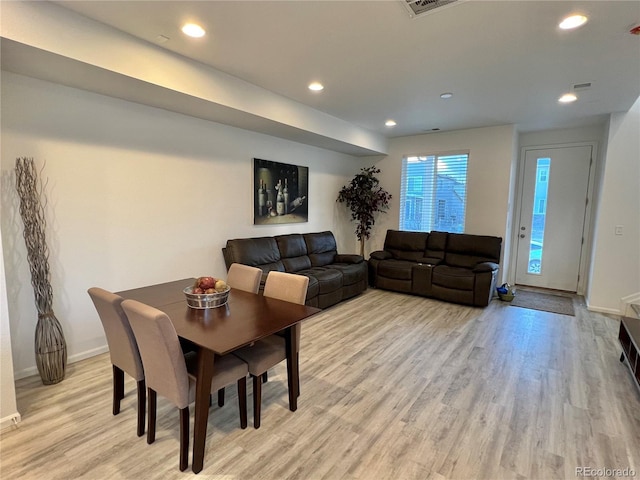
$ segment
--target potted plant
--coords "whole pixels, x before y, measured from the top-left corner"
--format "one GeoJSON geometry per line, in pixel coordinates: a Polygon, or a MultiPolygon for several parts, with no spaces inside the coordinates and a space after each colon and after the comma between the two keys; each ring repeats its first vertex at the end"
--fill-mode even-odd
{"type": "Polygon", "coordinates": [[[389,209],[389,202],[392,196],[379,185],[379,181],[376,175],[381,171],[377,168],[373,166],[364,168],[352,179],[349,185],[343,186],[338,195],[337,202],[342,203],[346,203],[351,212],[351,217],[357,224],[355,233],[360,243],[360,254],[364,257],[364,252],[365,240],[370,237],[371,230],[375,222],[375,214],[378,212],[384,212],[389,209]]]}

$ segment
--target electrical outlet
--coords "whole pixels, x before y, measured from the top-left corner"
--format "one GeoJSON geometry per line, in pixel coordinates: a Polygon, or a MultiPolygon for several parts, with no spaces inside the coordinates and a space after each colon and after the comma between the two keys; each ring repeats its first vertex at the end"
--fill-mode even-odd
{"type": "Polygon", "coordinates": [[[623,225],[616,225],[615,228],[615,235],[623,235],[623,225]]]}

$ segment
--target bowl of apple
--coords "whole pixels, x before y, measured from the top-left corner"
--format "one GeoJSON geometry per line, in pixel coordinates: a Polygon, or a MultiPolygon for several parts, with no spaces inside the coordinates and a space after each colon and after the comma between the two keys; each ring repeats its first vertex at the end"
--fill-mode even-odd
{"type": "Polygon", "coordinates": [[[197,278],[192,286],[186,287],[183,291],[186,297],[187,303],[189,307],[197,309],[203,309],[220,307],[227,304],[230,288],[224,280],[208,276],[197,278]]]}

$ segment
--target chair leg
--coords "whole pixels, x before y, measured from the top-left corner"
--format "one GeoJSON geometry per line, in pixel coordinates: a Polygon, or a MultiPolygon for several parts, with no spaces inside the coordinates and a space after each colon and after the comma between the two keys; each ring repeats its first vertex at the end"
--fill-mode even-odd
{"type": "MultiPolygon", "coordinates": [[[[298,371],[297,388],[297,395],[299,398],[300,394],[300,375],[298,371]]],[[[299,353],[296,353],[296,361],[299,366],[299,353]]]]}
{"type": "Polygon", "coordinates": [[[124,372],[118,367],[112,364],[113,376],[113,408],[112,406],[113,415],[117,415],[120,411],[120,402],[124,397],[124,372]]]}
{"type": "Polygon", "coordinates": [[[147,443],[151,444],[155,441],[156,421],[156,413],[157,395],[155,391],[150,388],[147,389],[148,403],[148,420],[147,443]]]}
{"type": "Polygon", "coordinates": [[[267,383],[268,381],[268,372],[264,372],[262,375],[262,381],[263,383],[267,383]]]}
{"type": "Polygon", "coordinates": [[[145,431],[145,419],[146,397],[146,390],[145,381],[144,379],[137,382],[137,395],[138,399],[137,408],[138,412],[137,431],[137,436],[142,437],[145,431]]]}
{"type": "Polygon", "coordinates": [[[180,410],[180,471],[186,470],[188,463],[189,435],[189,408],[188,406],[180,410]]]}
{"type": "Polygon", "coordinates": [[[223,407],[224,406],[225,396],[225,388],[223,387],[218,390],[218,405],[219,407],[223,407]]]}
{"type": "Polygon", "coordinates": [[[237,388],[239,408],[240,419],[241,429],[245,429],[247,426],[247,409],[246,386],[246,377],[243,377],[237,381],[237,388]]]}
{"type": "Polygon", "coordinates": [[[261,407],[261,395],[262,379],[262,375],[253,375],[253,398],[254,420],[254,428],[257,429],[260,427],[261,407]]]}

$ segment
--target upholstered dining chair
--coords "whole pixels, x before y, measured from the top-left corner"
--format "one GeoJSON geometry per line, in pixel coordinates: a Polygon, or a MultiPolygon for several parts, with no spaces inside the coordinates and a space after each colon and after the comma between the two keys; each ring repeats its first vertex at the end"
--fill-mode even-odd
{"type": "Polygon", "coordinates": [[[145,408],[146,396],[145,379],[142,362],[136,341],[128,319],[121,306],[123,298],[102,288],[94,287],[89,289],[88,293],[94,304],[104,329],[110,354],[113,374],[113,403],[112,407],[113,415],[117,415],[120,411],[120,404],[124,396],[124,376],[125,372],[137,381],[137,436],[143,436],[145,429],[145,408]]]}
{"type": "MultiPolygon", "coordinates": [[[[226,282],[231,288],[241,290],[252,293],[258,294],[263,271],[258,268],[238,263],[232,263],[229,268],[226,282]]],[[[224,406],[225,396],[225,388],[218,389],[218,406],[224,406]]]]}
{"type": "Polygon", "coordinates": [[[226,283],[232,288],[254,293],[258,293],[262,274],[262,270],[258,268],[238,263],[232,263],[227,274],[227,279],[226,283]]]}
{"type": "MultiPolygon", "coordinates": [[[[191,353],[184,356],[179,343],[178,336],[169,318],[164,312],[134,300],[124,300],[121,305],[127,316],[139,347],[146,378],[148,402],[148,421],[147,444],[155,442],[156,424],[156,405],[158,393],[166,398],[180,410],[180,457],[179,466],[181,471],[186,470],[188,463],[189,431],[189,404],[194,400],[195,386],[195,377],[193,373],[195,365],[196,354],[191,353]]],[[[226,355],[216,358],[214,373],[211,386],[211,392],[237,381],[241,429],[247,427],[246,391],[246,378],[248,371],[247,363],[232,355],[226,355]]]]}
{"type": "MultiPolygon", "coordinates": [[[[268,370],[286,359],[286,342],[284,337],[275,334],[258,341],[251,345],[232,352],[247,363],[253,382],[254,429],[260,428],[261,406],[261,397],[263,376],[268,370]]],[[[304,305],[308,288],[309,278],[305,276],[275,271],[270,271],[266,280],[263,294],[265,296],[304,305]]],[[[299,323],[294,326],[299,345],[300,333],[300,325],[299,323]]],[[[296,357],[295,361],[298,361],[299,352],[294,352],[296,357]]]]}

